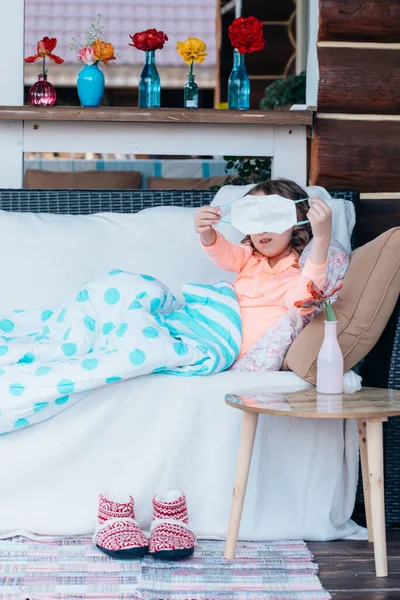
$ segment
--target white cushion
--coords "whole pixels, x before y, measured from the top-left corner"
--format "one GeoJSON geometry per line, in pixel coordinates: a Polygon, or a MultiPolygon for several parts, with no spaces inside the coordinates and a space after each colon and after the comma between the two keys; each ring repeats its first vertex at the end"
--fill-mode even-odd
{"type": "Polygon", "coordinates": [[[0,311],[5,311],[20,308],[32,308],[61,302],[71,293],[86,282],[99,278],[113,268],[153,275],[165,283],[178,296],[182,284],[187,282],[210,283],[223,279],[232,279],[232,275],[218,269],[205,256],[200,246],[193,222],[196,208],[158,207],[132,214],[106,213],[87,216],[0,212],[0,228],[2,248],[2,293],[0,297],[0,311]]]}

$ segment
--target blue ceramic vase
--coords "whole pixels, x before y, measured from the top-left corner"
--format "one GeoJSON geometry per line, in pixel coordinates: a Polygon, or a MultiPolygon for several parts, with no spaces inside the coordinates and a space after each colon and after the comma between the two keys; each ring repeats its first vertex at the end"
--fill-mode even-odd
{"type": "Polygon", "coordinates": [[[139,100],[138,104],[140,108],[160,108],[160,79],[155,62],[155,50],[146,51],[146,61],[139,80],[139,100]]]}
{"type": "Polygon", "coordinates": [[[81,105],[84,107],[96,107],[100,104],[103,94],[105,85],[104,74],[99,68],[97,63],[90,65],[85,65],[78,74],[77,83],[77,90],[81,105]]]}
{"type": "Polygon", "coordinates": [[[234,49],[234,64],[228,82],[228,108],[235,110],[248,110],[250,106],[250,82],[245,65],[245,55],[240,53],[237,49],[234,49]]]}

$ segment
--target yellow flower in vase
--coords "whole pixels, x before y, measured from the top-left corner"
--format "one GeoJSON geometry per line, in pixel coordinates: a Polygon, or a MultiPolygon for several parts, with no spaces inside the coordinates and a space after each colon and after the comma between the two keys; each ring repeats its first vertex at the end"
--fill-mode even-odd
{"type": "Polygon", "coordinates": [[[198,38],[189,37],[186,41],[183,42],[177,41],[177,51],[186,64],[190,65],[190,70],[188,76],[188,81],[184,88],[184,104],[185,108],[198,108],[198,85],[194,82],[193,65],[194,62],[203,63],[207,55],[206,50],[206,44],[198,38]]]}
{"type": "Polygon", "coordinates": [[[178,41],[177,44],[177,50],[179,55],[181,56],[185,63],[192,66],[192,62],[203,63],[207,55],[206,50],[206,45],[203,41],[198,38],[189,37],[186,41],[182,42],[178,41]]]}

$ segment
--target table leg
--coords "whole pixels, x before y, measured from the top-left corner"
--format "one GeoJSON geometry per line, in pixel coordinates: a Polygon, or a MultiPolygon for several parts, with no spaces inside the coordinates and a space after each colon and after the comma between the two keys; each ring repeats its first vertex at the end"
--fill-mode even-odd
{"type": "Polygon", "coordinates": [[[387,563],[386,536],[385,525],[384,479],[383,462],[383,448],[382,421],[387,419],[378,420],[367,419],[366,422],[368,466],[369,470],[369,490],[371,513],[372,528],[374,543],[374,549],[376,577],[384,577],[388,576],[387,563]]]}
{"type": "Polygon", "coordinates": [[[241,430],[234,486],[232,500],[224,557],[230,560],[235,559],[236,548],[241,518],[248,478],[254,442],[258,419],[258,413],[250,412],[244,412],[241,430]]]}
{"type": "Polygon", "coordinates": [[[371,513],[370,497],[369,476],[368,458],[367,449],[367,444],[366,421],[362,418],[357,419],[358,425],[358,432],[361,464],[364,495],[364,500],[366,517],[368,536],[368,541],[373,543],[373,537],[371,513]]]}

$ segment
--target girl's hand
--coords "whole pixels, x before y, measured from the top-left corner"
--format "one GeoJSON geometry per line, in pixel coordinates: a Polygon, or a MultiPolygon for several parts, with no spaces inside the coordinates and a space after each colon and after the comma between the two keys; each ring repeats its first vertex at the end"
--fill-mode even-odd
{"type": "Polygon", "coordinates": [[[195,218],[195,231],[200,235],[205,233],[211,230],[215,224],[217,224],[220,219],[220,209],[217,207],[205,206],[200,208],[196,211],[195,218]]]}
{"type": "Polygon", "coordinates": [[[314,238],[320,239],[323,238],[330,240],[332,224],[332,212],[328,205],[323,200],[317,196],[315,196],[308,201],[311,207],[307,215],[311,225],[314,238]]]}
{"type": "Polygon", "coordinates": [[[201,237],[202,242],[206,246],[210,246],[214,244],[216,240],[216,233],[214,229],[214,225],[217,224],[220,219],[220,209],[217,207],[205,206],[197,209],[195,216],[195,230],[201,237]]]}

